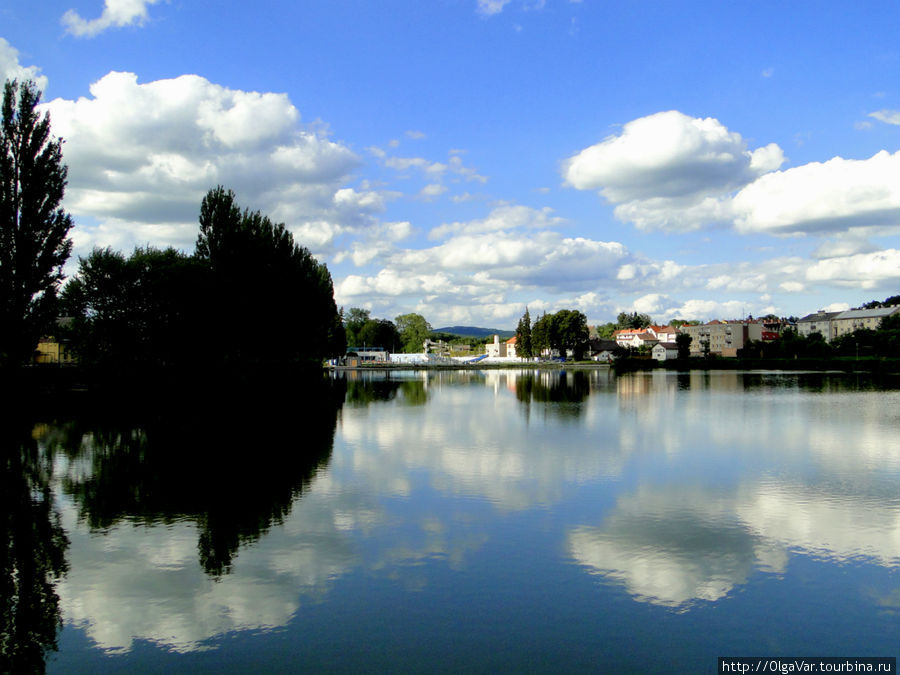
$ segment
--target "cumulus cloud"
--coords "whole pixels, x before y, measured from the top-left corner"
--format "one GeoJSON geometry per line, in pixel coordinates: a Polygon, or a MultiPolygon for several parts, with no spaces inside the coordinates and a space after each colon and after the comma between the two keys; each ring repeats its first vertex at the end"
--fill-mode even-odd
{"type": "Polygon", "coordinates": [[[850,160],[837,157],[823,163],[816,162],[763,176],[741,190],[734,199],[735,225],[739,233],[762,232],[774,234],[825,233],[845,231],[861,227],[883,226],[900,227],[900,187],[894,177],[900,174],[900,152],[892,154],[882,151],[867,160],[850,160]]]}
{"type": "MultiPolygon", "coordinates": [[[[490,303],[492,314],[500,306],[515,306],[520,314],[522,305],[517,296],[528,289],[538,289],[554,295],[590,292],[605,281],[613,281],[620,265],[631,259],[631,255],[621,243],[600,241],[579,237],[566,237],[552,228],[562,222],[548,210],[507,204],[496,207],[486,218],[442,225],[431,236],[444,241],[431,247],[420,249],[396,249],[388,253],[382,248],[377,254],[383,267],[377,272],[347,276],[336,284],[337,302],[353,305],[364,299],[395,307],[401,304],[425,303],[435,313],[429,315],[433,321],[449,320],[449,305],[463,305],[468,311],[477,306],[482,313],[490,303]]],[[[362,254],[353,259],[368,261],[362,254]]]]}
{"type": "Polygon", "coordinates": [[[40,74],[40,68],[36,66],[22,66],[19,62],[19,51],[12,46],[8,41],[0,36],[0,80],[15,79],[20,81],[29,80],[33,80],[41,91],[45,91],[47,86],[48,81],[46,76],[40,74]]]}
{"type": "Polygon", "coordinates": [[[664,228],[687,230],[727,218],[728,200],[730,194],[762,175],[779,167],[784,161],[784,153],[773,143],[751,151],[740,134],[730,131],[715,118],[693,118],[677,111],[667,111],[634,120],[626,124],[621,132],[583,150],[563,163],[563,174],[567,184],[581,190],[597,190],[610,202],[617,205],[616,215],[624,220],[630,220],[643,229],[664,228]]]}
{"type": "MultiPolygon", "coordinates": [[[[900,188],[892,178],[900,173],[900,154],[883,151],[863,160],[837,157],[779,171],[786,158],[774,142],[751,151],[742,137],[711,118],[693,118],[676,111],[668,111],[633,120],[624,125],[621,132],[579,152],[563,163],[563,174],[567,184],[581,190],[596,190],[613,205],[616,217],[645,230],[656,229],[687,231],[718,224],[731,225],[740,233],[762,233],[774,235],[837,235],[855,232],[857,240],[875,229],[890,235],[900,231],[900,188]]],[[[869,115],[887,123],[900,124],[900,113],[885,110],[869,115]]],[[[827,255],[830,249],[826,246],[818,255],[827,255]]]]}
{"type": "MultiPolygon", "coordinates": [[[[72,100],[55,99],[44,106],[52,115],[55,132],[66,139],[65,160],[70,169],[66,205],[79,222],[89,217],[120,233],[122,243],[138,244],[181,245],[195,238],[198,208],[205,191],[219,183],[236,191],[240,204],[266,212],[308,238],[321,250],[329,248],[335,236],[350,228],[363,226],[384,208],[384,196],[372,190],[354,190],[343,185],[360,160],[349,148],[332,140],[320,129],[300,125],[300,114],[285,94],[248,92],[226,88],[194,75],[140,84],[135,74],[112,72],[90,86],[91,96],[72,100]]],[[[97,234],[96,242],[82,236],[83,244],[101,242],[100,230],[78,225],[97,234]]]]}
{"type": "Polygon", "coordinates": [[[132,25],[143,25],[148,17],[147,5],[155,4],[160,0],[105,0],[104,8],[100,17],[90,20],[83,19],[74,9],[68,10],[63,16],[61,20],[68,33],[78,37],[93,37],[106,30],[113,27],[122,27],[132,25]]]}
{"type": "Polygon", "coordinates": [[[900,249],[888,249],[871,253],[864,253],[848,256],[831,258],[818,261],[807,270],[806,279],[815,282],[826,282],[839,286],[847,286],[865,289],[872,289],[888,285],[895,285],[900,279],[900,249]]]}

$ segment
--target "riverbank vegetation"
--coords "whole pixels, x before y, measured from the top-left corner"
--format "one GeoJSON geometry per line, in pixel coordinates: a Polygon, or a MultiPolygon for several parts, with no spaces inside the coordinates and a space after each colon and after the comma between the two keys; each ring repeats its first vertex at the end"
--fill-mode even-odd
{"type": "Polygon", "coordinates": [[[259,212],[239,209],[233,192],[220,186],[208,192],[201,205],[199,234],[193,256],[172,249],[136,248],[130,256],[108,249],[97,249],[79,261],[78,271],[61,294],[64,313],[72,319],[65,333],[82,366],[122,375],[160,369],[195,371],[228,368],[264,368],[279,365],[319,364],[326,357],[342,354],[345,348],[344,331],[334,300],[332,281],[326,266],[317,262],[307,249],[297,244],[283,224],[276,224],[259,212]]]}

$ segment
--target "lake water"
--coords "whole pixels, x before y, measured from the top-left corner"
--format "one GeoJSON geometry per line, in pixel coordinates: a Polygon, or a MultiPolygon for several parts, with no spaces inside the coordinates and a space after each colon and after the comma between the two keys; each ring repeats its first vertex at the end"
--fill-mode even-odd
{"type": "Polygon", "coordinates": [[[20,663],[45,664],[48,672],[261,672],[310,670],[715,672],[718,656],[897,656],[900,635],[900,388],[853,375],[714,372],[613,374],[606,370],[337,373],[277,407],[223,407],[199,414],[36,418],[4,439],[22,450],[6,463],[3,489],[6,512],[5,608],[4,646],[20,663]]]}

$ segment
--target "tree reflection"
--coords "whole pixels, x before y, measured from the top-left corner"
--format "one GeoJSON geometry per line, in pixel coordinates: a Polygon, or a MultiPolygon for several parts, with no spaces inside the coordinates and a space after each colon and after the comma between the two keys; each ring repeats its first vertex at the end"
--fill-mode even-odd
{"type": "Polygon", "coordinates": [[[200,530],[198,548],[201,565],[208,574],[218,576],[228,573],[240,546],[254,542],[271,527],[281,523],[315,475],[330,459],[337,419],[346,391],[342,381],[318,377],[292,382],[289,390],[284,383],[256,382],[253,386],[192,393],[192,401],[176,396],[179,405],[152,403],[131,417],[111,416],[69,424],[60,446],[70,459],[88,463],[91,470],[68,474],[63,480],[63,490],[75,498],[81,516],[92,529],[106,529],[125,519],[149,524],[168,523],[188,519],[196,522],[200,530]]]}
{"type": "Polygon", "coordinates": [[[0,503],[2,507],[2,545],[0,581],[0,672],[44,672],[46,652],[57,650],[57,632],[63,626],[55,582],[67,571],[66,556],[68,541],[60,522],[60,515],[54,506],[50,486],[51,462],[49,457],[40,451],[32,431],[35,427],[18,416],[18,420],[0,419],[0,455],[3,464],[0,473],[0,503]]]}
{"type": "Polygon", "coordinates": [[[378,402],[397,401],[405,405],[416,406],[424,405],[428,400],[428,393],[424,380],[393,380],[389,379],[365,379],[351,380],[347,382],[347,404],[362,407],[378,402]]]}
{"type": "Polygon", "coordinates": [[[549,371],[544,372],[521,374],[515,380],[515,391],[517,399],[529,410],[532,402],[544,404],[544,410],[564,418],[576,418],[581,416],[584,408],[583,404],[590,394],[590,379],[588,374],[584,372],[549,371]]]}

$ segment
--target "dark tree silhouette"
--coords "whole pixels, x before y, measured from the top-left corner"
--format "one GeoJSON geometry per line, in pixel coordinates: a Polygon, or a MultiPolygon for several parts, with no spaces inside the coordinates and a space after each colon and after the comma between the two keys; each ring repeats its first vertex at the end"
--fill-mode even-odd
{"type": "Polygon", "coordinates": [[[67,169],[62,163],[62,140],[51,138],[49,115],[40,116],[36,110],[41,94],[33,82],[6,81],[3,93],[0,133],[0,360],[7,365],[19,364],[30,359],[42,334],[50,328],[56,317],[56,293],[63,277],[62,267],[71,253],[71,241],[66,237],[72,225],[71,217],[60,207],[66,185],[67,169]]]}

